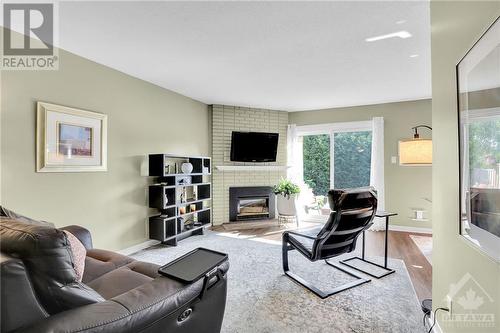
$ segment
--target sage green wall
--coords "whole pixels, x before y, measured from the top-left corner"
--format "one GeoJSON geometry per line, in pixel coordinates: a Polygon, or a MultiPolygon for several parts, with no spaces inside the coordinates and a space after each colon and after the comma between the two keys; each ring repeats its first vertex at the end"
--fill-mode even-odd
{"type": "MultiPolygon", "coordinates": [[[[326,123],[370,120],[374,117],[384,117],[384,128],[385,178],[385,209],[400,214],[390,220],[392,225],[406,226],[422,228],[430,228],[432,224],[430,220],[426,222],[411,220],[412,208],[418,208],[427,210],[426,214],[430,217],[432,204],[423,198],[431,199],[431,186],[432,172],[431,167],[422,166],[418,167],[401,166],[391,163],[391,156],[398,156],[398,140],[412,138],[411,127],[422,124],[431,126],[431,100],[425,100],[381,104],[298,112],[289,113],[289,124],[306,125],[326,123]]],[[[420,132],[423,137],[430,137],[430,132],[423,128],[420,132]]]]}
{"type": "Polygon", "coordinates": [[[210,153],[209,114],[207,105],[61,50],[59,71],[4,71],[1,78],[1,194],[2,204],[13,210],[31,217],[52,221],[58,226],[78,224],[91,229],[96,247],[116,250],[139,244],[147,239],[147,215],[153,211],[148,210],[146,202],[146,189],[148,178],[140,175],[144,156],[149,153],[165,152],[206,155],[210,153]],[[35,173],[35,149],[36,100],[100,112],[108,115],[108,171],[93,173],[35,173]]]}
{"type": "Polygon", "coordinates": [[[431,1],[432,84],[433,90],[432,113],[434,149],[433,178],[433,221],[434,240],[433,259],[433,307],[446,306],[444,300],[452,285],[456,283],[469,272],[492,299],[492,303],[474,284],[472,288],[485,302],[476,310],[464,310],[458,303],[458,299],[453,299],[455,313],[490,314],[495,315],[495,327],[477,327],[476,323],[458,321],[462,317],[456,317],[450,322],[445,314],[439,316],[441,329],[445,332],[500,332],[500,265],[479,251],[459,235],[459,178],[456,79],[455,71],[456,65],[468,50],[500,13],[500,1],[481,2],[477,1],[466,2],[454,1],[431,1]],[[473,326],[463,328],[464,324],[473,326]]]}

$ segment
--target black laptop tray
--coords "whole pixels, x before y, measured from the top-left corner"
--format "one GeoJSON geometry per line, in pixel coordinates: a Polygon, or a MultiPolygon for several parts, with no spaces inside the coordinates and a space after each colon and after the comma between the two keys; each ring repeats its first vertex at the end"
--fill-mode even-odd
{"type": "Polygon", "coordinates": [[[228,259],[228,255],[224,253],[200,247],[192,251],[191,251],[158,269],[159,273],[165,276],[179,281],[185,283],[192,283],[203,277],[207,278],[218,272],[217,267],[222,263],[228,259]]]}

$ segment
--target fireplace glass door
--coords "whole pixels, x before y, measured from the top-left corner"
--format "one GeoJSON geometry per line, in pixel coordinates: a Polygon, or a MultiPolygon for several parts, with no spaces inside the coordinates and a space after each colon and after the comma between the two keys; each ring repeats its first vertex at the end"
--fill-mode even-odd
{"type": "Polygon", "coordinates": [[[269,199],[266,197],[252,197],[250,198],[239,198],[238,205],[237,213],[237,217],[239,220],[244,219],[254,219],[269,216],[269,199]]]}

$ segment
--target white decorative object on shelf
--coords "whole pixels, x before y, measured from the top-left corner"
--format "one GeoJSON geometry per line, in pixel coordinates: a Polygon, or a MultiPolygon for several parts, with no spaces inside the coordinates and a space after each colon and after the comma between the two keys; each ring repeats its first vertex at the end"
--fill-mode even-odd
{"type": "Polygon", "coordinates": [[[189,174],[192,173],[193,169],[193,165],[190,163],[182,163],[181,167],[181,171],[185,174],[189,174]]]}
{"type": "Polygon", "coordinates": [[[191,185],[191,180],[192,182],[191,176],[181,176],[177,178],[177,185],[191,185]]]}

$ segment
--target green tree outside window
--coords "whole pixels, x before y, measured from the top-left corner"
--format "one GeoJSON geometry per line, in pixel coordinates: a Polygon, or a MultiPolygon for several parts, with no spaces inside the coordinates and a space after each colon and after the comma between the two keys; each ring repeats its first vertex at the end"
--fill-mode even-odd
{"type": "MultiPolygon", "coordinates": [[[[347,188],[368,186],[370,182],[371,154],[371,146],[372,136],[370,131],[357,132],[334,133],[334,182],[335,188],[347,188]]],[[[323,135],[309,135],[303,137],[303,158],[304,182],[312,189],[315,196],[326,195],[330,187],[330,137],[327,133],[323,135]]]]}

